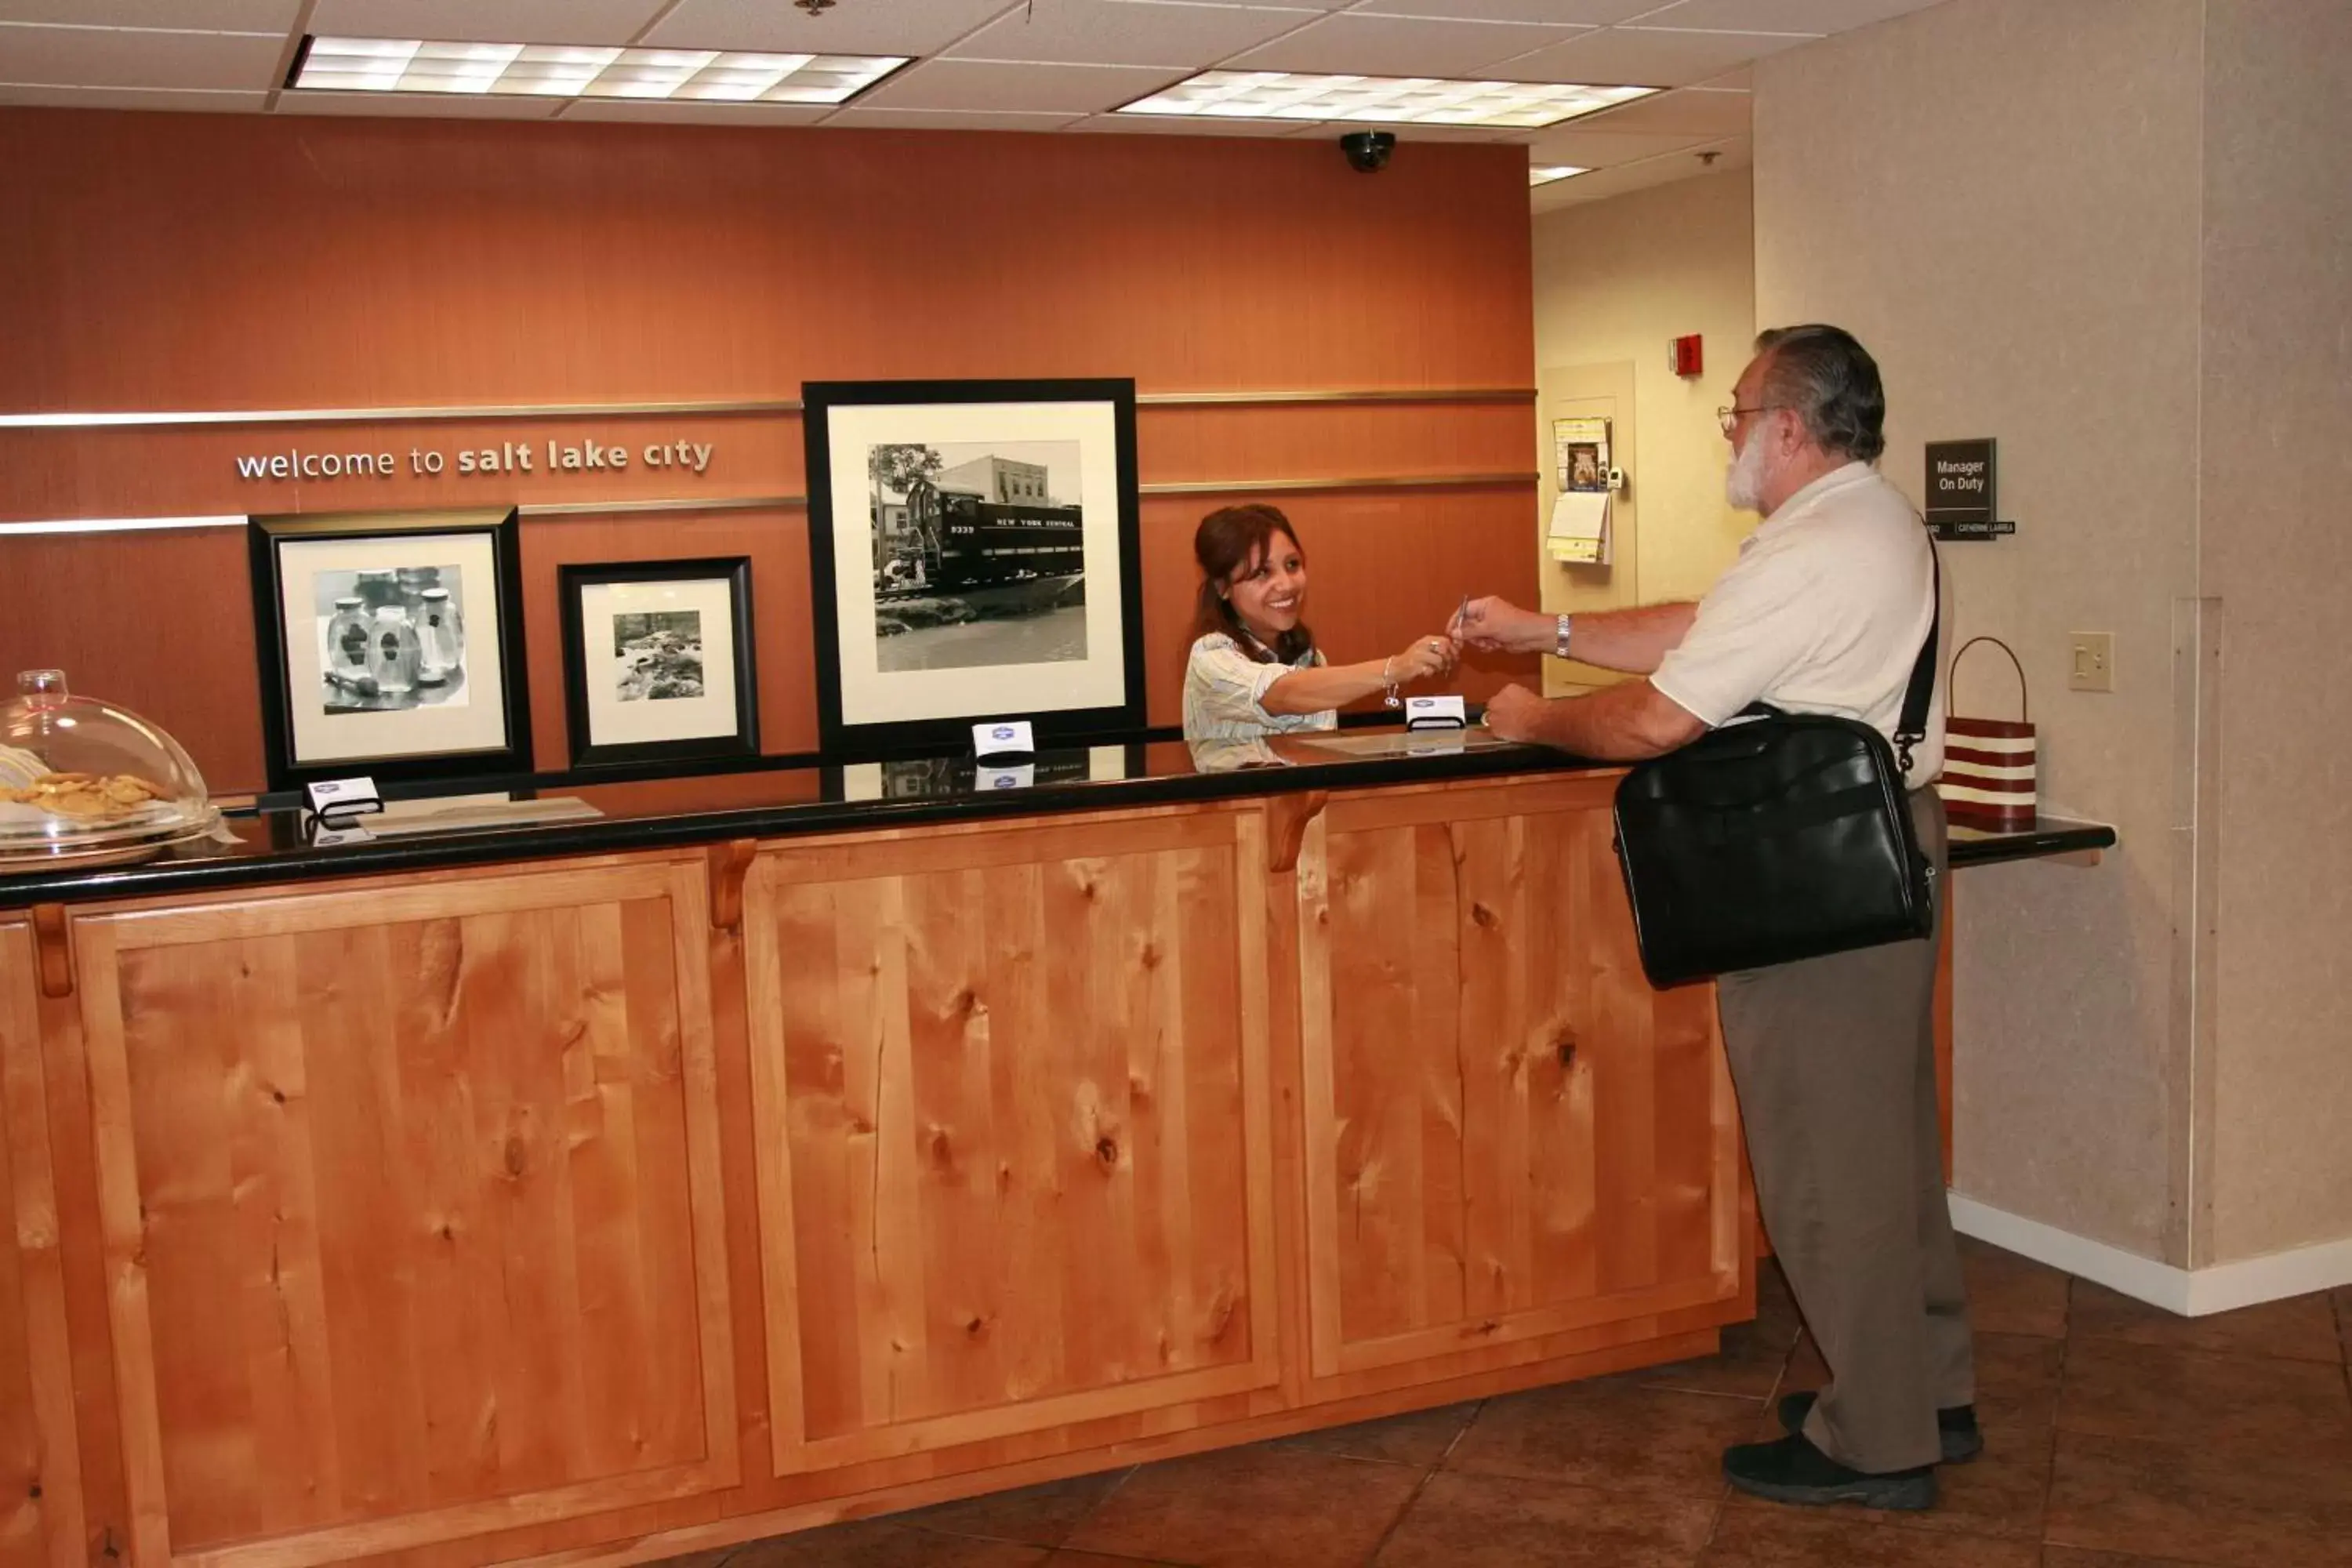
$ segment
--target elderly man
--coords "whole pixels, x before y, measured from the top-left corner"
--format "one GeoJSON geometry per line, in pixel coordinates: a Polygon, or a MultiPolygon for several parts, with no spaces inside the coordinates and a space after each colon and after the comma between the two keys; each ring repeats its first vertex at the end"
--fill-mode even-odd
{"type": "MultiPolygon", "coordinates": [[[[1748,1130],[1760,1208],[1792,1290],[1833,1377],[1827,1390],[1787,1396],[1778,1410],[1786,1437],[1727,1449],[1723,1467],[1733,1486],[1776,1500],[1922,1510],[1934,1504],[1937,1462],[1969,1459],[1982,1447],[1975,1421],[1971,1340],[1940,1165],[1932,1035],[1934,936],[1720,977],[1720,1025],[1748,1130]]],[[[1548,701],[1517,686],[1500,691],[1486,709],[1492,731],[1599,760],[1639,760],[1674,750],[1759,700],[1784,710],[1858,718],[1893,738],[1910,675],[1937,614],[1933,547],[1913,508],[1872,465],[1883,449],[1884,392],[1875,362],[1848,332],[1809,324],[1765,331],[1719,419],[1733,448],[1727,497],[1764,520],[1702,601],[1553,617],[1484,598],[1465,608],[1454,634],[1472,647],[1550,652],[1640,676],[1591,695],[1548,701]]],[[[1920,843],[1943,875],[1946,834],[1942,805],[1930,787],[1944,750],[1940,718],[1932,717],[1906,782],[1920,843]]]]}

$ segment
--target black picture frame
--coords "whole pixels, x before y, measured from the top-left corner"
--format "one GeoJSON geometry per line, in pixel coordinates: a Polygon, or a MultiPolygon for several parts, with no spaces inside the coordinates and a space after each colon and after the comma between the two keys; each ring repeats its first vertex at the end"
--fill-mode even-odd
{"type": "MultiPolygon", "coordinates": [[[[1030,720],[1039,745],[1127,738],[1144,728],[1145,693],[1134,383],[1130,377],[807,383],[803,389],[819,742],[827,757],[851,760],[969,748],[972,725],[1006,720],[1030,720]],[[869,719],[845,699],[845,613],[840,595],[845,539],[883,554],[882,489],[863,472],[835,476],[834,456],[835,427],[852,412],[870,421],[872,409],[918,414],[925,406],[951,409],[982,405],[1080,406],[1087,429],[1107,431],[1108,452],[1081,448],[1082,507],[1083,513],[1107,496],[1116,533],[1107,542],[1085,521],[1081,574],[1102,575],[1097,554],[1117,563],[1115,647],[1097,648],[1094,584],[1080,584],[1088,625],[1082,679],[1112,700],[1065,703],[1019,700],[1054,685],[1054,672],[1037,675],[1041,661],[1014,661],[990,667],[1008,673],[987,698],[925,717],[869,719]]],[[[877,562],[865,635],[879,654],[878,611],[882,567],[877,562]]],[[[919,672],[901,670],[886,679],[904,680],[919,672]]],[[[997,497],[1010,511],[1026,503],[997,497]]],[[[969,434],[953,438],[958,445],[974,444],[969,434]]]]}
{"type": "Polygon", "coordinates": [[[751,562],[748,556],[562,564],[558,572],[568,740],[572,768],[579,770],[665,763],[754,759],[760,755],[757,674],[751,592],[751,562]],[[584,588],[616,583],[725,581],[728,585],[735,725],[728,733],[664,741],[597,742],[588,683],[590,675],[583,604],[584,588]]]}
{"type": "MultiPolygon", "coordinates": [[[[272,791],[294,790],[314,781],[363,775],[383,783],[413,783],[527,774],[533,769],[528,668],[521,590],[519,512],[508,507],[453,510],[249,515],[247,531],[268,784],[272,791]],[[492,580],[486,594],[466,587],[468,653],[480,652],[472,629],[489,607],[496,674],[492,690],[470,692],[465,707],[481,734],[456,743],[402,744],[390,736],[380,752],[362,733],[357,747],[338,747],[331,756],[305,747],[304,734],[315,731],[317,713],[296,711],[293,671],[298,662],[315,663],[315,655],[295,650],[285,609],[289,550],[340,545],[376,545],[380,560],[398,566],[404,547],[428,536],[460,536],[487,548],[492,580]]],[[[363,730],[371,718],[404,717],[410,710],[386,710],[383,714],[337,712],[327,721],[363,730]]],[[[471,685],[485,660],[474,659],[462,676],[471,685]]]]}

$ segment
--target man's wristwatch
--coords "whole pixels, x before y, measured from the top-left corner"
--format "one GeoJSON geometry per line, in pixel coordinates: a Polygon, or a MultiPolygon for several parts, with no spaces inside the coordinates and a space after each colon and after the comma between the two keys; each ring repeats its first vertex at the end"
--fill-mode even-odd
{"type": "Polygon", "coordinates": [[[1553,650],[1555,657],[1565,658],[1569,657],[1571,630],[1571,615],[1562,612],[1557,617],[1555,647],[1553,650]]]}

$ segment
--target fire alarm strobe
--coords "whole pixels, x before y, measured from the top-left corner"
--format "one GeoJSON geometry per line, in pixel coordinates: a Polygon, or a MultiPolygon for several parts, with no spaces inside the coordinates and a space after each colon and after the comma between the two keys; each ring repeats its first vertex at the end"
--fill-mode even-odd
{"type": "Polygon", "coordinates": [[[1670,365],[1674,373],[1680,377],[1696,377],[1703,374],[1702,337],[1698,333],[1673,339],[1670,343],[1670,365]]]}

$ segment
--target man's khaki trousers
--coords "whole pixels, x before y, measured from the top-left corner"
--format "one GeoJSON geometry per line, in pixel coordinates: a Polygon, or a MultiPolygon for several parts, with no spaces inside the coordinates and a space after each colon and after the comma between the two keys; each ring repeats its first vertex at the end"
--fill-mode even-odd
{"type": "Polygon", "coordinates": [[[1974,1402],[1973,1362],[1963,1287],[1943,1181],[1933,1049],[1933,991],[1947,865],[1944,806],[1930,787],[1910,796],[1921,846],[1936,867],[1937,931],[1928,937],[1724,976],[1717,982],[1721,1025],[1748,1137],[1761,1215],[1785,1277],[1833,1379],[1809,1415],[1804,1433],[1824,1453],[1858,1471],[1885,1472],[1934,1463],[1940,1453],[1936,1410],[1974,1402]]]}

